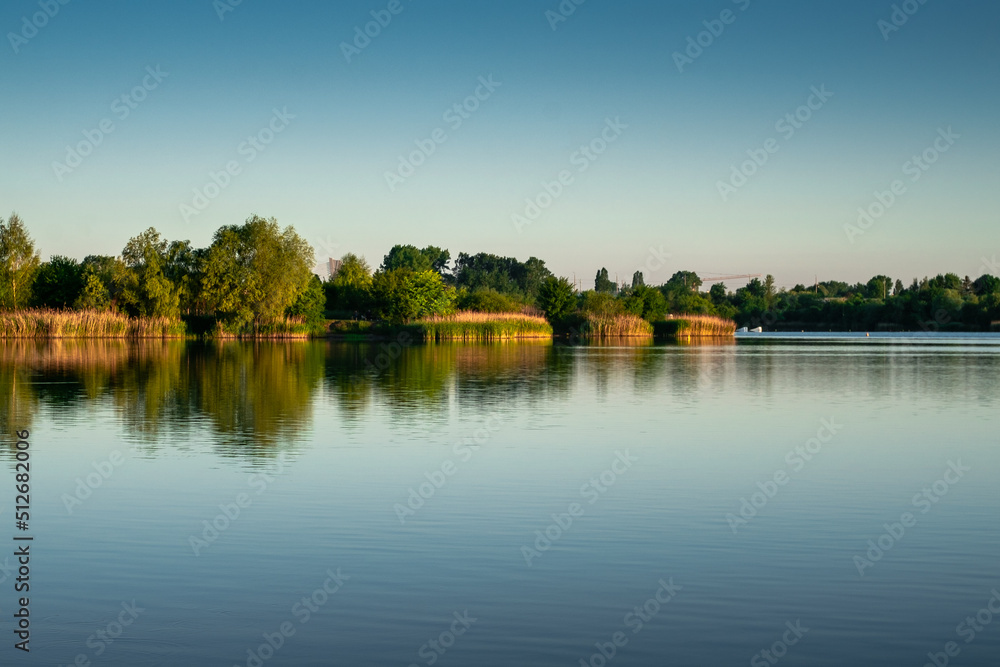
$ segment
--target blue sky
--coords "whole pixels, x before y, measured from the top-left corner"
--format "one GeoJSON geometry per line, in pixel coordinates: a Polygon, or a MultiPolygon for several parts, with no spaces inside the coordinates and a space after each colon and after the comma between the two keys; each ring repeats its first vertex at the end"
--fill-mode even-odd
{"type": "Polygon", "coordinates": [[[707,273],[773,273],[782,285],[826,279],[863,280],[879,272],[904,279],[947,271],[976,276],[1000,253],[999,170],[1000,4],[984,1],[883,2],[876,0],[649,2],[587,0],[562,17],[559,0],[278,2],[245,0],[221,13],[222,0],[161,2],[10,0],[0,7],[0,91],[0,216],[15,209],[25,220],[44,255],[118,254],[129,237],[152,225],[165,235],[207,246],[215,229],[257,213],[294,226],[324,257],[351,251],[365,254],[374,266],[395,242],[545,259],[554,272],[590,282],[601,265],[624,279],[640,268],[656,284],[681,268],[707,273]],[[374,17],[392,20],[348,56],[343,51],[374,17]],[[858,225],[859,207],[878,214],[864,227],[858,225]],[[745,184],[732,171],[755,156],[760,165],[744,164],[745,184]],[[677,67],[690,39],[703,42],[677,67]],[[934,164],[914,165],[911,160],[927,151],[934,164]],[[777,122],[798,111],[797,127],[777,122]],[[67,148],[89,153],[77,162],[67,148]],[[533,216],[527,200],[543,205],[533,216]]]}

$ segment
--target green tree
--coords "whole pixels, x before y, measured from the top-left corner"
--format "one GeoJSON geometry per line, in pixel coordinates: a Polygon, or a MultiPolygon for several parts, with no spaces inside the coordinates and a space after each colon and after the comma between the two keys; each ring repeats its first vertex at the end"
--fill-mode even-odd
{"type": "Polygon", "coordinates": [[[709,291],[709,298],[717,305],[725,302],[727,298],[727,289],[724,283],[714,283],[709,291]]]}
{"type": "Polygon", "coordinates": [[[645,285],[643,273],[640,271],[636,271],[633,275],[631,287],[634,288],[645,285]]]}
{"type": "Polygon", "coordinates": [[[574,287],[568,279],[550,276],[541,283],[536,301],[537,306],[543,311],[547,319],[551,322],[559,322],[571,313],[574,309],[576,300],[574,287]]]}
{"type": "Polygon", "coordinates": [[[450,261],[450,254],[449,250],[440,248],[433,246],[428,246],[420,251],[429,261],[433,270],[443,276],[448,272],[448,265],[450,261]]]}
{"type": "Polygon", "coordinates": [[[331,277],[324,286],[326,291],[326,308],[332,311],[351,312],[358,313],[367,311],[370,307],[372,279],[370,268],[364,258],[348,252],[341,259],[341,266],[336,275],[331,277]]]}
{"type": "Polygon", "coordinates": [[[885,275],[880,275],[872,277],[865,286],[864,291],[865,298],[883,300],[892,295],[892,291],[894,284],[893,280],[889,277],[885,275]]]}
{"type": "Polygon", "coordinates": [[[164,274],[177,290],[180,310],[186,313],[200,313],[205,309],[201,293],[201,271],[207,250],[193,248],[189,240],[171,242],[165,252],[163,270],[164,274]]]}
{"type": "Polygon", "coordinates": [[[595,285],[594,292],[603,293],[613,294],[617,292],[617,285],[609,279],[609,274],[607,269],[602,267],[597,273],[595,279],[595,285]]]}
{"type": "Polygon", "coordinates": [[[774,307],[775,297],[777,293],[774,276],[768,273],[763,284],[764,290],[764,297],[765,303],[768,309],[772,309],[774,307]]]}
{"type": "Polygon", "coordinates": [[[41,262],[33,242],[23,222],[16,213],[12,213],[6,223],[0,218],[0,308],[8,310],[16,310],[25,306],[30,302],[33,283],[41,262]]]}
{"type": "Polygon", "coordinates": [[[615,298],[612,293],[594,291],[586,291],[581,294],[579,300],[579,306],[581,311],[604,316],[620,314],[624,312],[624,306],[623,302],[615,298]]]}
{"type": "Polygon", "coordinates": [[[83,269],[77,260],[58,255],[52,257],[49,261],[41,264],[35,279],[33,290],[33,301],[35,305],[47,308],[70,308],[78,298],[83,287],[83,269]]]}
{"type": "Polygon", "coordinates": [[[104,311],[109,309],[111,305],[111,296],[108,288],[99,276],[98,272],[90,267],[83,270],[82,287],[77,298],[73,303],[73,307],[78,310],[93,310],[104,311]]]}
{"type": "Polygon", "coordinates": [[[1000,293],[1000,278],[987,274],[977,279],[973,284],[973,289],[976,294],[980,296],[983,296],[995,293],[1000,293]]]}
{"type": "Polygon", "coordinates": [[[633,300],[631,308],[626,304],[626,310],[651,322],[662,319],[668,313],[668,302],[660,290],[643,285],[639,285],[633,289],[630,296],[626,297],[626,301],[633,300]]]}
{"type": "Polygon", "coordinates": [[[381,268],[384,272],[399,269],[408,269],[418,273],[423,271],[432,270],[443,276],[447,270],[447,266],[450,260],[450,252],[434,246],[428,246],[422,250],[412,245],[395,245],[384,258],[381,268]]]}
{"type": "Polygon", "coordinates": [[[445,284],[440,274],[430,269],[418,272],[403,268],[387,271],[378,271],[373,278],[372,293],[375,315],[393,323],[405,323],[431,316],[453,313],[456,294],[454,289],[445,284]]]}
{"type": "Polygon", "coordinates": [[[532,256],[520,266],[516,274],[516,277],[523,293],[528,300],[533,301],[537,298],[539,290],[544,281],[553,276],[551,272],[545,265],[544,261],[532,256]]]}
{"type": "Polygon", "coordinates": [[[480,253],[473,255],[461,252],[455,262],[453,278],[456,287],[463,287],[473,292],[480,289],[490,289],[503,294],[517,297],[530,303],[534,300],[543,281],[552,275],[542,260],[532,257],[523,263],[512,257],[503,257],[488,253],[480,253]]]}
{"type": "Polygon", "coordinates": [[[178,317],[180,313],[180,290],[165,274],[169,244],[154,228],[151,227],[139,235],[129,240],[122,252],[122,260],[127,270],[116,275],[116,281],[121,291],[121,304],[133,315],[156,317],[178,317]]]}
{"type": "Polygon", "coordinates": [[[517,313],[523,310],[524,305],[510,296],[489,288],[481,288],[471,292],[463,288],[458,292],[457,307],[461,310],[488,313],[517,313]]]}
{"type": "Polygon", "coordinates": [[[667,285],[678,286],[683,286],[686,290],[698,292],[703,283],[701,279],[695,272],[687,271],[677,271],[668,281],[667,285]]]}
{"type": "Polygon", "coordinates": [[[962,279],[956,274],[952,273],[948,273],[943,275],[939,275],[927,282],[930,288],[938,288],[959,291],[962,289],[962,279]]]}
{"type": "Polygon", "coordinates": [[[207,304],[219,316],[231,322],[256,329],[263,325],[274,323],[284,316],[287,310],[309,286],[315,261],[313,249],[290,226],[282,230],[274,218],[266,219],[252,215],[243,225],[221,227],[216,233],[205,257],[202,280],[202,288],[207,304]]]}
{"type": "Polygon", "coordinates": [[[75,309],[85,309],[90,307],[82,304],[97,298],[97,302],[104,305],[94,307],[101,310],[109,308],[115,311],[121,299],[121,292],[119,285],[124,282],[123,276],[128,270],[121,258],[99,255],[88,255],[81,263],[83,286],[80,297],[74,304],[75,309]],[[104,288],[97,289],[97,282],[104,288]],[[88,292],[90,296],[84,298],[88,292]]]}
{"type": "Polygon", "coordinates": [[[311,332],[318,333],[322,331],[325,320],[325,308],[326,296],[321,279],[317,275],[313,275],[307,287],[290,307],[287,312],[288,316],[301,318],[309,328],[311,332]]]}

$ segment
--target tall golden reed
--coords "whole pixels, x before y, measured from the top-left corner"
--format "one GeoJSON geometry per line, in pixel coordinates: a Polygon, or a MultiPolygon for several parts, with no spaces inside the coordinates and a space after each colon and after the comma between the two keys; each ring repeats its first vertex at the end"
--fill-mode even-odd
{"type": "Polygon", "coordinates": [[[38,309],[0,313],[0,338],[9,339],[44,338],[169,338],[186,336],[186,326],[178,319],[152,317],[142,318],[131,318],[123,314],[105,311],[69,311],[38,309]]]}

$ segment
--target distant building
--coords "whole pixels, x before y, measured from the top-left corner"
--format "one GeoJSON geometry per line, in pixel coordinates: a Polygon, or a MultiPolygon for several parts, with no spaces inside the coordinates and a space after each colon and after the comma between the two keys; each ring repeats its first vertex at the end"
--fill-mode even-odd
{"type": "Polygon", "coordinates": [[[331,278],[337,275],[342,266],[343,261],[330,258],[328,260],[328,266],[329,274],[331,278]]]}

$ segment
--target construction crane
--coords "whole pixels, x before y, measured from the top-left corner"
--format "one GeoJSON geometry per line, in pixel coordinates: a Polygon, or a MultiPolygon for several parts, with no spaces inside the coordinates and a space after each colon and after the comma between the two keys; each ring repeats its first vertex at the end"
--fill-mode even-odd
{"type": "Polygon", "coordinates": [[[707,278],[701,278],[703,283],[708,282],[718,282],[728,280],[758,278],[762,276],[762,274],[745,274],[741,275],[733,275],[717,277],[707,278]]]}
{"type": "Polygon", "coordinates": [[[702,282],[702,283],[717,282],[728,280],[758,278],[762,276],[760,274],[725,275],[715,277],[703,278],[698,274],[702,282]]]}

